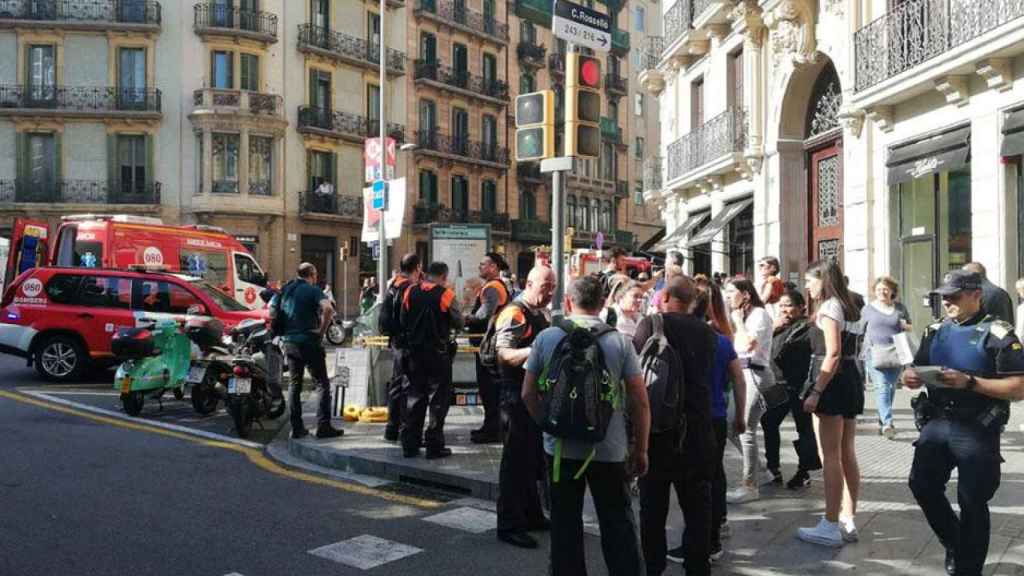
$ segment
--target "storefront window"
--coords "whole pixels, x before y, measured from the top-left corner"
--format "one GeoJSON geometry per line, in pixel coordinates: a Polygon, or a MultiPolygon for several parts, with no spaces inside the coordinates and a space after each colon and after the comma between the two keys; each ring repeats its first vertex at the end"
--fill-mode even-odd
{"type": "Polygon", "coordinates": [[[729,250],[729,272],[733,275],[742,274],[748,278],[753,278],[754,267],[753,250],[754,252],[753,225],[753,205],[751,204],[744,209],[729,224],[727,234],[729,250]]]}

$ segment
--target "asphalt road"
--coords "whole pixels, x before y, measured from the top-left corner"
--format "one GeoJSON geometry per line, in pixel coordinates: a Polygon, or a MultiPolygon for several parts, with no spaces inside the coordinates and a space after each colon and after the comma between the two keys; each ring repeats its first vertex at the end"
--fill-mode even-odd
{"type": "MultiPolygon", "coordinates": [[[[546,536],[539,551],[522,551],[495,541],[493,514],[484,503],[462,501],[396,484],[375,487],[300,473],[267,460],[260,450],[204,440],[53,406],[38,405],[39,400],[20,394],[19,389],[46,389],[19,360],[3,356],[0,360],[0,552],[0,574],[5,576],[64,575],[325,575],[364,574],[368,568],[375,574],[402,575],[446,574],[530,575],[546,573],[546,536]],[[330,558],[336,549],[309,552],[333,545],[353,553],[344,564],[330,558]]],[[[596,539],[587,539],[596,573],[603,573],[596,539]]],[[[101,381],[49,390],[90,390],[101,381]]]]}

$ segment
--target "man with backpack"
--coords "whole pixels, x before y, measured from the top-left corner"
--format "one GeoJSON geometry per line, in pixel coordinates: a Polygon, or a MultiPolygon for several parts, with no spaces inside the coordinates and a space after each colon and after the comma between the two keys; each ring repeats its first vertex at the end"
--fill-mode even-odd
{"type": "MultiPolygon", "coordinates": [[[[535,548],[538,542],[526,532],[530,530],[543,530],[551,527],[542,510],[537,482],[543,478],[543,458],[541,432],[526,410],[521,398],[521,387],[524,377],[524,365],[529,355],[533,341],[550,324],[545,310],[551,300],[555,286],[554,272],[548,267],[536,267],[529,273],[525,292],[500,312],[484,343],[493,338],[493,348],[500,377],[501,403],[505,425],[502,456],[499,472],[499,495],[497,505],[497,536],[499,540],[522,548],[535,548]]],[[[489,364],[490,345],[481,345],[481,358],[489,364]]]]}
{"type": "Polygon", "coordinates": [[[636,439],[631,462],[632,473],[641,477],[647,473],[647,446],[650,423],[650,414],[645,386],[633,346],[619,333],[602,322],[598,316],[604,301],[603,290],[599,279],[590,276],[577,279],[569,286],[566,307],[570,317],[558,320],[534,340],[527,362],[522,397],[529,411],[544,431],[544,450],[548,456],[551,504],[551,575],[556,576],[583,576],[587,574],[584,555],[582,514],[585,493],[589,486],[599,518],[605,562],[610,576],[633,576],[644,573],[644,562],[638,541],[627,485],[627,438],[623,409],[629,405],[636,439]]]}
{"type": "Polygon", "coordinates": [[[717,335],[705,322],[688,313],[696,294],[696,286],[691,278],[682,274],[669,280],[665,287],[661,313],[644,318],[637,328],[633,343],[642,352],[640,358],[651,406],[651,433],[648,451],[650,463],[648,474],[640,482],[641,535],[648,576],[658,576],[665,570],[667,547],[665,527],[670,499],[670,489],[675,485],[685,520],[684,554],[686,574],[702,576],[710,574],[711,516],[711,483],[715,462],[715,442],[712,428],[710,374],[717,344],[717,335]]]}
{"type": "Polygon", "coordinates": [[[454,291],[447,285],[448,265],[440,261],[429,264],[425,281],[413,285],[405,291],[402,303],[400,321],[409,352],[406,365],[409,384],[400,432],[404,457],[414,457],[419,454],[421,442],[426,445],[426,459],[444,458],[452,454],[451,449],[446,448],[443,429],[446,416],[451,403],[452,363],[456,349],[451,331],[462,329],[463,321],[454,291]],[[422,429],[428,408],[430,416],[425,435],[422,429]]]}
{"type": "MultiPolygon", "coordinates": [[[[502,281],[501,272],[508,269],[507,263],[499,253],[492,252],[486,254],[479,264],[479,276],[485,282],[476,300],[471,314],[466,321],[468,331],[475,334],[483,334],[491,321],[511,300],[508,286],[502,281]]],[[[481,428],[471,431],[471,442],[479,444],[493,443],[500,441],[501,417],[499,398],[499,388],[494,368],[482,364],[480,354],[476,354],[476,373],[481,399],[485,413],[484,422],[481,428]]],[[[471,344],[478,347],[481,342],[479,338],[473,338],[471,344]]]]}
{"type": "Polygon", "coordinates": [[[418,254],[410,253],[404,256],[400,263],[400,272],[388,285],[378,317],[378,326],[381,334],[389,337],[389,346],[392,352],[393,366],[392,378],[388,383],[388,420],[384,434],[385,440],[393,442],[398,440],[402,414],[407,386],[407,360],[409,353],[408,345],[404,340],[400,322],[401,307],[405,293],[410,287],[419,282],[421,274],[421,262],[418,254]]]}

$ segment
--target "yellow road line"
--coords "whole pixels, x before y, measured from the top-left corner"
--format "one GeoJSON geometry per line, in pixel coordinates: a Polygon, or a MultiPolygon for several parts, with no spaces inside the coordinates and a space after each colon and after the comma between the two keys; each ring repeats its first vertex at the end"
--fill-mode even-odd
{"type": "Polygon", "coordinates": [[[285,467],[266,457],[260,450],[230,443],[204,439],[187,434],[104,416],[92,414],[29,397],[19,393],[0,390],[0,397],[75,416],[101,423],[133,430],[152,433],[187,441],[206,446],[233,451],[245,455],[251,463],[264,470],[273,474],[317,485],[335,488],[347,492],[374,497],[393,502],[429,509],[441,507],[443,503],[433,500],[391,493],[362,485],[319,476],[285,467]]]}

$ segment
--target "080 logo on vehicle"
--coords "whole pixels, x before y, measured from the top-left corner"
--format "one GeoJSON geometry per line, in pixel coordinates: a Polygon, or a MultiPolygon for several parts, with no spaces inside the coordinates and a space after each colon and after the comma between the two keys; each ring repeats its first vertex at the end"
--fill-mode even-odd
{"type": "Polygon", "coordinates": [[[145,249],[143,253],[143,262],[147,265],[158,265],[163,264],[163,256],[161,251],[157,247],[151,246],[145,249]]]}
{"type": "Polygon", "coordinates": [[[32,278],[25,281],[22,285],[22,293],[29,298],[35,298],[43,291],[43,283],[38,278],[32,278]]]}

